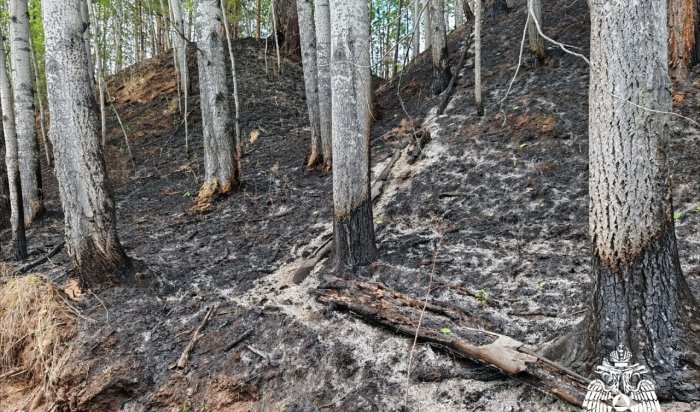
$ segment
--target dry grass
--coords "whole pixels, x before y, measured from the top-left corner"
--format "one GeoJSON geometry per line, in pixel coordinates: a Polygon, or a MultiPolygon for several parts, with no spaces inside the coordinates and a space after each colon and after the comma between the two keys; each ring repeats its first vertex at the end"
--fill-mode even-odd
{"type": "Polygon", "coordinates": [[[50,397],[56,392],[57,381],[68,359],[68,343],[75,334],[75,320],[79,314],[64,298],[58,289],[35,275],[14,278],[4,277],[0,278],[0,376],[9,372],[14,376],[22,378],[39,392],[50,397]]]}

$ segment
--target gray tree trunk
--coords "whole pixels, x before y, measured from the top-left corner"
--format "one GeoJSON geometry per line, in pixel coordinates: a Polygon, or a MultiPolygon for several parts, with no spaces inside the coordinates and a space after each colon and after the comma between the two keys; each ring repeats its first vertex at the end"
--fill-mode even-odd
{"type": "Polygon", "coordinates": [[[481,38],[482,12],[482,0],[474,0],[475,20],[475,25],[474,29],[475,39],[475,66],[474,64],[475,82],[474,90],[475,96],[475,103],[478,115],[482,117],[484,113],[482,97],[481,65],[481,38]]]}
{"type": "Polygon", "coordinates": [[[370,134],[371,80],[369,46],[369,20],[366,0],[331,0],[331,57],[333,161],[334,241],[336,271],[343,271],[354,267],[371,263],[377,256],[374,232],[370,186],[369,139],[370,134]]]}
{"type": "Polygon", "coordinates": [[[428,34],[430,38],[432,60],[433,72],[431,84],[431,92],[436,95],[442,92],[447,86],[451,77],[451,73],[448,60],[448,51],[446,39],[446,28],[444,16],[444,0],[430,0],[429,7],[429,15],[431,16],[429,30],[428,34]]]}
{"type": "Polygon", "coordinates": [[[464,24],[465,20],[464,4],[464,0],[455,0],[454,3],[455,24],[456,28],[457,28],[464,24]]]}
{"type": "Polygon", "coordinates": [[[44,211],[39,154],[35,125],[34,96],[31,63],[29,19],[27,4],[27,0],[14,0],[10,1],[11,8],[10,31],[12,79],[17,137],[20,174],[22,181],[22,188],[25,225],[29,224],[44,211]]]}
{"type": "Polygon", "coordinates": [[[412,47],[411,54],[413,60],[419,55],[420,51],[420,38],[421,32],[420,28],[421,12],[421,0],[414,0],[414,5],[412,13],[412,24],[413,28],[412,47]]]}
{"type": "Polygon", "coordinates": [[[199,71],[199,81],[204,141],[204,155],[205,181],[200,192],[200,202],[208,203],[208,198],[217,193],[225,194],[238,184],[239,172],[234,157],[234,146],[233,141],[234,123],[231,115],[226,78],[225,55],[221,32],[221,11],[219,0],[201,0],[196,3],[195,20],[195,33],[198,48],[197,55],[199,71]]]}
{"type": "Polygon", "coordinates": [[[94,83],[94,66],[92,56],[91,35],[91,31],[93,30],[90,17],[89,5],[87,0],[81,0],[81,17],[84,29],[83,31],[83,35],[85,47],[88,58],[88,68],[91,74],[91,78],[92,80],[91,84],[94,88],[95,81],[94,83]]]}
{"type": "Polygon", "coordinates": [[[300,43],[305,86],[306,98],[310,127],[310,149],[305,162],[306,168],[310,170],[323,163],[322,146],[320,131],[319,94],[319,86],[317,66],[316,32],[315,28],[313,3],[312,0],[297,0],[297,12],[299,20],[298,24],[300,31],[300,43]]]}
{"type": "Polygon", "coordinates": [[[660,396],[681,399],[698,398],[698,388],[694,384],[699,368],[698,305],[689,290],[681,270],[676,242],[667,159],[669,131],[669,116],[641,108],[665,112],[671,110],[668,70],[667,4],[665,0],[643,0],[612,8],[608,0],[590,0],[591,30],[589,113],[589,229],[592,246],[595,288],[587,322],[588,337],[575,340],[587,344],[589,362],[597,362],[621,343],[630,348],[636,361],[650,368],[660,396]]]}
{"type": "Polygon", "coordinates": [[[332,158],[333,154],[332,147],[332,105],[330,72],[331,50],[331,21],[329,0],[316,0],[314,14],[316,37],[318,80],[319,110],[320,132],[323,162],[321,169],[323,172],[330,170],[332,163],[332,158]]]}
{"type": "MultiPolygon", "coordinates": [[[[5,146],[5,157],[8,179],[8,192],[10,203],[10,224],[12,229],[13,257],[16,261],[28,257],[23,214],[21,181],[18,158],[18,148],[15,124],[13,95],[7,70],[5,58],[5,53],[0,52],[0,104],[2,112],[2,121],[5,146]]],[[[0,31],[0,46],[5,49],[5,35],[0,31]]]]}
{"type": "Polygon", "coordinates": [[[430,3],[435,0],[425,0],[427,4],[424,10],[425,17],[424,24],[425,48],[426,49],[432,49],[432,33],[431,35],[432,29],[432,16],[431,7],[430,3]]]}
{"type": "MultiPolygon", "coordinates": [[[[106,118],[105,95],[105,90],[104,73],[102,65],[103,60],[100,52],[100,48],[96,47],[95,59],[96,63],[95,69],[98,93],[99,108],[100,112],[101,138],[101,143],[103,147],[106,145],[107,133],[106,118]]],[[[93,6],[91,0],[87,0],[88,10],[92,29],[97,34],[97,16],[95,15],[93,6]]]]}
{"type": "Polygon", "coordinates": [[[540,35],[535,24],[535,18],[542,29],[541,0],[527,0],[529,13],[531,11],[528,22],[527,33],[528,33],[529,47],[531,51],[541,63],[545,63],[547,58],[544,40],[540,35]]]}
{"type": "Polygon", "coordinates": [[[98,137],[96,107],[88,64],[88,59],[82,38],[82,21],[80,11],[80,0],[44,0],[42,9],[45,35],[47,91],[51,120],[49,133],[54,144],[55,171],[64,213],[65,235],[68,253],[79,270],[82,282],[86,285],[117,282],[130,266],[117,235],[115,207],[113,198],[108,186],[104,160],[98,137]]]}
{"type": "Polygon", "coordinates": [[[223,21],[227,42],[228,50],[231,63],[231,68],[233,88],[233,94],[235,110],[235,115],[234,119],[235,123],[235,158],[237,163],[237,167],[240,171],[240,160],[243,155],[243,151],[242,140],[240,130],[240,109],[238,93],[238,87],[236,66],[236,62],[232,45],[232,37],[227,20],[224,0],[221,0],[220,6],[221,5],[223,21]]]}
{"type": "Polygon", "coordinates": [[[172,15],[172,28],[171,33],[177,72],[180,79],[179,81],[182,99],[180,106],[182,110],[185,126],[185,152],[189,158],[189,137],[188,110],[189,76],[187,58],[187,37],[185,33],[185,25],[181,7],[180,0],[169,0],[170,7],[172,15]]]}

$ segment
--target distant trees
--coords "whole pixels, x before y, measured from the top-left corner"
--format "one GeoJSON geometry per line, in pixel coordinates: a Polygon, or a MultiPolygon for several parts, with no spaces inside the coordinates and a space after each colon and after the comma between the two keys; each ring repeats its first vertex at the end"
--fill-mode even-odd
{"type": "Polygon", "coordinates": [[[118,281],[129,266],[129,260],[124,252],[117,236],[114,200],[108,187],[104,160],[97,131],[97,117],[87,53],[82,41],[83,27],[80,9],[80,0],[43,0],[43,11],[46,57],[47,94],[51,116],[50,133],[54,146],[55,168],[64,215],[66,244],[68,252],[79,271],[83,284],[95,284],[118,281]]]}
{"type": "Polygon", "coordinates": [[[27,0],[10,0],[10,35],[12,79],[14,98],[16,128],[18,143],[18,156],[22,187],[24,214],[24,222],[29,225],[44,209],[38,144],[35,128],[35,120],[33,82],[31,63],[29,17],[27,0]]]}
{"type": "Polygon", "coordinates": [[[589,228],[593,253],[594,294],[586,322],[585,338],[577,340],[584,346],[583,359],[595,363],[619,344],[628,346],[639,362],[649,367],[662,395],[684,399],[686,378],[697,372],[700,337],[695,325],[700,320],[697,303],[691,293],[681,270],[676,241],[668,169],[669,116],[663,113],[671,110],[667,61],[666,0],[643,0],[612,8],[607,0],[591,0],[591,32],[589,114],[589,187],[590,205],[589,228]]]}
{"type": "Polygon", "coordinates": [[[222,11],[218,0],[198,0],[195,9],[195,31],[197,42],[197,55],[203,131],[205,181],[200,189],[198,203],[205,205],[214,194],[226,194],[239,183],[238,163],[235,158],[234,135],[234,123],[229,102],[225,61],[225,52],[221,33],[222,11]]]}
{"type": "Polygon", "coordinates": [[[363,0],[331,0],[331,61],[333,178],[335,269],[339,271],[371,263],[377,255],[372,214],[372,204],[370,188],[369,144],[370,127],[371,85],[370,58],[368,45],[369,23],[367,2],[363,0]]]}

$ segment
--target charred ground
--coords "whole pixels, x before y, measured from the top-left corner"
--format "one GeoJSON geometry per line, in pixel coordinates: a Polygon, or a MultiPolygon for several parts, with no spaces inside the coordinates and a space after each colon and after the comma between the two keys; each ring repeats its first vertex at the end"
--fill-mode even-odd
{"type": "MultiPolygon", "coordinates": [[[[190,98],[190,159],[184,157],[185,128],[180,119],[172,56],[164,56],[124,71],[110,80],[108,89],[128,132],[135,159],[129,159],[119,124],[111,111],[106,156],[117,204],[120,235],[128,254],[143,268],[125,286],[91,291],[71,303],[81,311],[76,338],[70,342],[71,362],[60,381],[59,400],[70,410],[215,410],[401,410],[411,340],[317,303],[313,291],[329,272],[330,264],[321,265],[300,286],[291,282],[292,274],[300,259],[309,256],[331,235],[331,178],[302,168],[308,140],[302,74],[297,64],[284,60],[279,74],[273,54],[265,54],[265,43],[247,39],[235,42],[245,155],[242,161],[243,187],[202,214],[188,212],[202,180],[202,149],[194,52],[190,56],[193,91],[190,98]],[[172,367],[211,307],[212,315],[184,370],[172,367]]],[[[433,115],[440,98],[429,95],[430,60],[425,52],[400,77],[380,85],[375,94],[381,108],[374,121],[372,141],[373,173],[379,174],[396,149],[410,143],[410,133],[388,133],[408,117],[430,131],[432,138],[415,163],[402,153],[375,208],[380,259],[366,275],[404,293],[422,298],[433,274],[431,298],[469,312],[481,312],[496,330],[536,346],[562,335],[582,319],[591,287],[587,226],[587,65],[550,47],[550,63],[543,67],[527,53],[509,96],[502,101],[516,66],[525,12],[521,1],[509,13],[487,22],[484,37],[485,117],[477,118],[473,102],[472,62],[468,61],[444,116],[433,115]],[[429,264],[435,255],[437,264],[434,273],[429,264]]],[[[437,348],[419,344],[410,377],[409,404],[411,410],[553,411],[573,408],[485,367],[456,359],[437,348]]],[[[700,225],[699,133],[691,123],[674,119],[671,153],[679,245],[684,272],[696,294],[700,293],[700,225]]],[[[586,2],[556,1],[542,10],[549,36],[588,51],[586,2]]],[[[48,214],[28,231],[32,258],[40,257],[62,240],[62,219],[55,181],[44,173],[48,214]]],[[[676,85],[675,110],[695,118],[700,83],[676,85]]],[[[62,288],[72,273],[65,253],[36,269],[62,288]]],[[[464,37],[472,30],[468,25],[450,35],[451,65],[455,66],[464,37]]],[[[18,403],[32,392],[19,378],[4,390],[19,391],[18,403]]],[[[698,405],[675,405],[676,410],[693,410],[698,405]]],[[[17,405],[1,404],[0,410],[13,410],[17,405]]],[[[0,237],[7,244],[7,230],[0,237]]]]}

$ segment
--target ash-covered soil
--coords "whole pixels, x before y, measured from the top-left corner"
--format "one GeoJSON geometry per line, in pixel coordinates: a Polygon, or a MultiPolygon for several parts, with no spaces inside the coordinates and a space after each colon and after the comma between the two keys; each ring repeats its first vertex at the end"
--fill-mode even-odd
{"type": "MultiPolygon", "coordinates": [[[[298,286],[292,282],[293,270],[331,235],[331,178],[302,168],[308,140],[302,73],[298,65],[284,60],[279,74],[272,53],[265,57],[264,42],[242,40],[235,42],[246,156],[242,159],[243,187],[204,213],[189,213],[202,178],[202,141],[194,56],[191,52],[190,158],[185,157],[185,128],[180,121],[172,56],[164,56],[126,71],[110,81],[110,93],[127,128],[135,159],[130,161],[117,118],[110,112],[107,160],[117,202],[120,237],[129,255],[138,260],[139,272],[122,287],[90,291],[72,303],[81,310],[78,336],[70,347],[74,361],[62,378],[61,406],[78,411],[314,411],[402,410],[405,393],[409,411],[567,411],[576,409],[492,369],[456,358],[437,348],[418,343],[409,377],[407,372],[412,340],[316,302],[313,292],[330,272],[326,261],[298,286]],[[184,369],[174,366],[211,307],[211,316],[184,369]],[[248,136],[256,129],[260,135],[253,144],[248,136]]],[[[509,97],[503,99],[516,67],[525,14],[522,0],[507,15],[486,22],[483,35],[485,117],[477,118],[473,98],[473,63],[468,61],[445,115],[434,116],[439,99],[429,94],[430,60],[426,52],[400,77],[379,86],[376,94],[381,110],[376,117],[372,137],[373,175],[378,174],[410,136],[385,134],[409,117],[430,131],[432,138],[415,163],[404,148],[374,209],[380,260],[363,276],[380,281],[399,292],[447,303],[487,318],[499,332],[536,346],[566,333],[582,320],[591,286],[587,225],[587,65],[582,61],[550,47],[550,63],[542,67],[527,52],[509,97]]],[[[671,152],[675,207],[681,215],[676,224],[683,269],[694,291],[700,294],[699,128],[684,120],[674,118],[671,152]]],[[[558,0],[543,7],[547,34],[588,54],[587,3],[558,0]]],[[[28,231],[32,259],[41,256],[62,239],[62,219],[54,180],[45,177],[49,214],[28,231]]],[[[699,102],[698,83],[677,85],[676,110],[695,119],[699,102]]],[[[61,286],[71,276],[68,258],[62,253],[36,269],[61,286]]],[[[451,63],[456,65],[463,40],[472,28],[465,27],[450,34],[451,63]]],[[[674,404],[668,410],[697,410],[699,405],[674,404]]],[[[10,233],[3,231],[0,238],[7,245],[10,233]]],[[[17,405],[0,405],[0,410],[13,410],[17,405]]]]}

